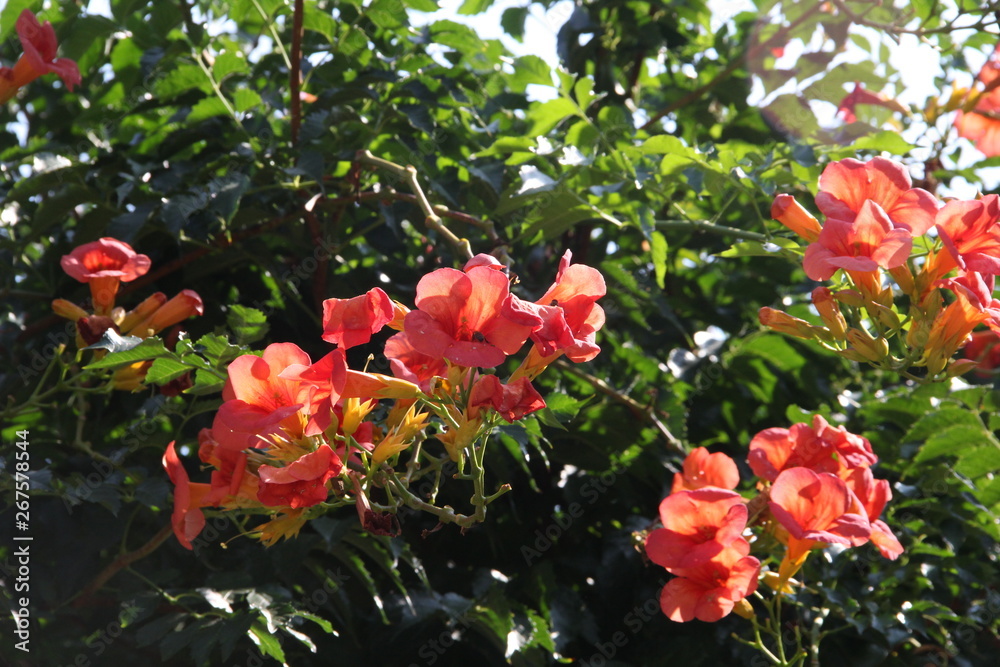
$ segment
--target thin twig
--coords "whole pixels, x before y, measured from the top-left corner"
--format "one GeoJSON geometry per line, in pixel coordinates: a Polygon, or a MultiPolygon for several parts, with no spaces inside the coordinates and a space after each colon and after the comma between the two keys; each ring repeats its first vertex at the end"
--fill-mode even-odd
{"type": "Polygon", "coordinates": [[[430,204],[419,183],[416,169],[411,165],[402,166],[387,160],[374,156],[369,150],[362,150],[357,153],[356,158],[359,162],[375,166],[395,174],[406,181],[412,190],[417,202],[425,216],[425,223],[428,228],[440,234],[454,249],[457,253],[466,259],[470,259],[474,256],[468,239],[460,238],[444,225],[441,218],[430,204]]]}
{"type": "Polygon", "coordinates": [[[78,604],[99,590],[113,577],[121,570],[129,566],[133,563],[149,555],[165,542],[172,533],[173,529],[171,524],[165,524],[147,543],[135,550],[120,555],[106,567],[74,597],[78,604]]]}
{"type": "Polygon", "coordinates": [[[290,121],[291,141],[293,146],[297,144],[301,119],[301,101],[300,97],[303,24],[304,0],[295,0],[294,7],[291,53],[290,83],[291,97],[290,103],[291,117],[290,121]]]}
{"type": "Polygon", "coordinates": [[[953,20],[946,25],[938,28],[908,28],[891,23],[886,23],[868,19],[863,15],[851,10],[843,0],[831,0],[837,9],[853,22],[859,25],[876,29],[892,34],[911,34],[919,37],[928,35],[955,32],[961,30],[972,30],[981,31],[991,26],[997,25],[997,21],[986,21],[985,16],[975,23],[963,26],[956,26],[953,20]]]}
{"type": "Polygon", "coordinates": [[[641,416],[654,425],[670,446],[685,454],[689,452],[687,445],[673,434],[665,424],[656,416],[653,406],[644,406],[629,396],[619,391],[603,380],[580,369],[560,358],[554,363],[562,369],[589,383],[599,391],[625,405],[629,407],[637,416],[641,416]]]}

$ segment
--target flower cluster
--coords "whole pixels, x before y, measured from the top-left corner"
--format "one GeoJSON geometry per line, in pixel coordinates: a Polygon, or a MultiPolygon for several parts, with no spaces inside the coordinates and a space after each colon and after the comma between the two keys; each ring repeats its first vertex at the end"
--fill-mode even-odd
{"type": "Polygon", "coordinates": [[[56,58],[58,44],[53,27],[47,20],[42,25],[30,10],[24,9],[16,21],[16,30],[23,49],[23,54],[12,68],[0,67],[0,103],[5,103],[14,97],[19,89],[38,78],[49,73],[56,73],[70,91],[82,81],[77,64],[73,61],[65,58],[56,58]]]}
{"type": "Polygon", "coordinates": [[[871,541],[886,558],[896,559],[904,550],[887,525],[879,517],[891,496],[888,481],[874,479],[870,468],[877,460],[868,440],[815,416],[812,424],[800,423],[788,428],[771,428],[757,434],[751,441],[747,461],[758,479],[758,494],[748,501],[734,490],[740,481],[736,463],[723,453],[709,454],[705,448],[694,449],[684,461],[682,472],[675,475],[672,493],[661,502],[659,510],[662,527],[649,532],[644,545],[649,558],[676,576],[661,590],[661,609],[673,621],[716,621],[734,611],[748,618],[754,611],[746,598],[755,591],[761,578],[779,593],[790,591],[790,578],[799,570],[812,550],[836,544],[852,547],[871,541]],[[749,553],[759,546],[765,551],[779,543],[784,552],[776,571],[764,571],[761,560],[749,553]]]}
{"type": "MultiPolygon", "coordinates": [[[[65,299],[54,299],[52,309],[58,315],[76,323],[78,348],[97,343],[108,330],[144,339],[203,312],[202,300],[195,291],[186,288],[170,300],[161,292],[154,293],[129,312],[115,304],[120,283],[132,281],[148,272],[151,258],[143,254],[137,254],[129,244],[106,237],[80,246],[61,258],[61,267],[72,278],[90,286],[92,312],[65,299]]],[[[115,371],[112,382],[116,389],[133,390],[139,387],[152,361],[141,361],[115,371]]]]}
{"type": "Polygon", "coordinates": [[[1000,198],[991,194],[975,200],[940,202],[927,191],[912,187],[909,175],[903,165],[879,156],[867,162],[847,159],[828,165],[820,177],[816,205],[827,218],[822,224],[790,195],[779,194],[772,205],[772,216],[808,242],[802,265],[809,279],[827,281],[839,273],[845,279],[838,288],[818,287],[812,292],[812,302],[824,325],[818,326],[779,310],[763,307],[758,315],[763,326],[797,337],[816,340],[850,360],[866,362],[919,380],[962,374],[976,364],[967,360],[951,359],[980,323],[1000,332],[1000,303],[992,297],[996,274],[1000,273],[1000,198]],[[910,368],[925,368],[924,377],[911,375],[910,368]]]}
{"type": "Polygon", "coordinates": [[[245,354],[230,363],[222,403],[211,426],[199,435],[198,457],[213,470],[210,483],[191,483],[171,442],[162,462],[176,487],[173,523],[178,540],[188,549],[206,522],[201,508],[216,507],[269,514],[273,517],[255,532],[267,544],[295,535],[309,518],[334,507],[355,504],[363,527],[373,533],[392,533],[396,524],[393,512],[404,504],[437,514],[441,520],[466,524],[483,518],[485,505],[509,486],[488,497],[483,492],[482,453],[486,435],[500,419],[510,423],[546,406],[531,381],[560,355],[576,362],[591,360],[599,351],[594,339],[605,318],[595,301],[606,293],[604,281],[598,270],[571,262],[569,251],[561,260],[554,285],[536,302],[528,302],[512,294],[505,268],[490,255],[476,255],[461,271],[443,267],[424,276],[417,284],[413,310],[393,300],[379,287],[353,298],[324,301],[322,339],[337,347],[315,362],[294,343],[272,343],[260,356],[245,354]],[[425,470],[439,474],[443,461],[458,462],[461,477],[474,480],[475,518],[455,514],[451,508],[437,508],[411,493],[407,486],[421,476],[421,458],[429,464],[425,470]],[[345,350],[367,343],[386,326],[397,331],[383,346],[393,375],[350,369],[345,350]],[[506,382],[486,370],[502,365],[530,339],[533,347],[506,382]],[[446,457],[435,457],[422,443],[431,436],[442,444],[446,457]],[[404,473],[395,469],[402,451],[413,451],[404,473]]]}
{"type": "Polygon", "coordinates": [[[1000,89],[996,80],[1000,74],[1000,43],[978,74],[977,80],[983,87],[958,96],[962,101],[962,107],[958,110],[954,123],[957,133],[973,142],[980,151],[989,157],[1000,155],[1000,119],[996,116],[1000,108],[1000,89]]]}

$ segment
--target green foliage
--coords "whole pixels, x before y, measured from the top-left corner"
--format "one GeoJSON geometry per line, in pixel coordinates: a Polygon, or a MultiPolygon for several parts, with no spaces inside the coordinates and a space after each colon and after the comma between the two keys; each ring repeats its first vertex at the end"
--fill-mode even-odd
{"type": "MultiPolygon", "coordinates": [[[[110,0],[111,18],[88,15],[79,4],[61,0],[45,10],[61,41],[60,55],[78,60],[84,82],[71,93],[51,75],[32,83],[2,110],[8,129],[0,138],[0,290],[8,314],[0,328],[3,461],[0,564],[10,607],[16,432],[30,431],[32,664],[150,664],[545,665],[559,662],[635,664],[754,665],[751,650],[728,639],[749,626],[735,615],[715,624],[672,624],[657,608],[665,572],[645,561],[634,535],[649,529],[687,448],[706,444],[741,461],[755,432],[821,414],[871,438],[894,495],[885,517],[907,550],[892,563],[867,547],[809,559],[803,597],[835,631],[819,648],[819,665],[995,665],[998,634],[1000,446],[994,378],[967,377],[972,386],[913,387],[793,339],[759,331],[758,308],[781,305],[805,318],[811,283],[800,270],[802,246],[769,217],[771,201],[781,191],[809,200],[828,161],[885,152],[903,158],[926,150],[922,187],[979,180],[985,165],[953,162],[954,136],[923,128],[911,115],[859,108],[857,124],[828,119],[857,80],[872,90],[901,90],[901,78],[884,52],[894,36],[878,29],[858,30],[859,20],[924,29],[947,63],[938,87],[973,79],[962,45],[986,55],[997,39],[992,14],[975,2],[831,3],[760,2],[720,26],[705,2],[591,0],[566,15],[550,12],[562,66],[555,71],[538,56],[515,56],[455,20],[414,26],[409,11],[434,11],[431,0],[317,0],[305,3],[301,102],[291,103],[292,3],[264,0],[169,2],[110,0]],[[488,521],[464,532],[417,513],[401,515],[402,534],[392,538],[363,533],[352,508],[312,521],[299,537],[267,549],[245,536],[259,525],[254,518],[215,511],[192,554],[169,536],[92,591],[89,587],[108,564],[151,543],[169,522],[174,500],[160,459],[170,440],[196,457],[200,429],[210,427],[231,359],[276,341],[295,341],[316,359],[330,349],[318,341],[323,299],[358,295],[375,286],[410,304],[419,277],[438,266],[462,266],[462,251],[425,220],[406,181],[357,160],[360,151],[413,168],[443,224],[479,252],[507,253],[520,296],[541,297],[563,252],[604,272],[608,289],[600,357],[584,365],[559,364],[536,381],[549,406],[535,418],[499,428],[487,453],[487,487],[508,481],[514,490],[491,505],[488,521]],[[106,235],[125,240],[154,261],[150,275],[123,286],[117,301],[128,310],[154,291],[198,290],[206,313],[159,337],[105,339],[78,355],[74,327],[50,314],[53,297],[84,303],[88,289],[61,272],[59,259],[77,245],[106,235]],[[143,360],[150,363],[143,386],[131,393],[73,381],[76,376],[102,377],[143,360]],[[953,35],[946,24],[959,11],[977,26],[953,35]],[[865,54],[861,62],[834,60],[849,45],[865,54]],[[775,54],[782,47],[803,52],[792,67],[775,54]],[[160,390],[187,377],[191,383],[174,396],[160,390]]],[[[0,59],[11,66],[21,52],[12,25],[27,2],[12,0],[0,12],[0,59]]],[[[505,7],[500,23],[509,36],[524,40],[529,7],[505,7]]],[[[7,615],[0,656],[16,665],[13,618],[7,615]]],[[[465,0],[459,14],[480,15],[492,0],[465,0]]],[[[788,613],[788,626],[806,628],[817,619],[788,613]]],[[[438,504],[469,502],[444,486],[438,504]]],[[[350,351],[358,368],[375,346],[350,351]]],[[[390,372],[379,355],[368,370],[390,372]]]]}

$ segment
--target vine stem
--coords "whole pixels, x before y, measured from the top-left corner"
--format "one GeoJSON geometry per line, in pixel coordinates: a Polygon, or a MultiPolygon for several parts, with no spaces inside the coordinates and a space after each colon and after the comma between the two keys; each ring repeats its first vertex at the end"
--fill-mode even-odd
{"type": "Polygon", "coordinates": [[[303,24],[304,0],[295,0],[294,4],[290,72],[290,124],[291,142],[293,146],[297,144],[301,120],[301,101],[300,97],[303,24]]]}
{"type": "Polygon", "coordinates": [[[87,598],[99,590],[113,577],[121,570],[129,566],[133,563],[149,555],[165,542],[168,537],[173,533],[172,525],[168,523],[161,528],[147,543],[135,550],[120,555],[106,567],[79,592],[73,598],[79,601],[87,598]]]}
{"type": "Polygon", "coordinates": [[[662,220],[655,222],[655,228],[660,229],[684,229],[712,234],[721,237],[734,237],[738,239],[766,242],[771,242],[770,238],[763,234],[731,227],[716,224],[706,221],[662,220]]]}
{"type": "Polygon", "coordinates": [[[374,156],[369,150],[361,150],[356,155],[357,161],[380,168],[396,175],[401,179],[407,182],[415,197],[417,202],[425,216],[425,223],[428,228],[440,234],[454,249],[458,254],[466,259],[470,259],[474,256],[468,239],[460,238],[444,225],[441,218],[430,204],[420,185],[416,168],[411,165],[402,166],[387,160],[374,156]]]}
{"type": "Polygon", "coordinates": [[[644,406],[629,396],[619,391],[601,379],[577,368],[563,359],[553,362],[563,370],[589,383],[599,391],[627,406],[636,414],[643,417],[653,424],[670,446],[683,453],[689,453],[689,449],[685,443],[674,435],[664,423],[657,417],[652,406],[644,406]]]}

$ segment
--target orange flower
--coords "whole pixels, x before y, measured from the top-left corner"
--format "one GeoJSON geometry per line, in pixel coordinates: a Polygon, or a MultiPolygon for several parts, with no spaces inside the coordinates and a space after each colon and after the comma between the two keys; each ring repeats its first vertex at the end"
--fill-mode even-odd
{"type": "Polygon", "coordinates": [[[211,489],[210,484],[191,484],[187,473],[175,451],[175,442],[171,440],[162,458],[162,464],[175,488],[174,493],[174,507],[172,517],[172,522],[174,533],[181,545],[190,550],[194,549],[191,542],[204,528],[205,518],[201,508],[210,505],[205,501],[211,489]]]}
{"type": "Polygon", "coordinates": [[[833,293],[827,288],[822,286],[814,289],[811,295],[812,302],[824,323],[835,339],[842,340],[846,337],[847,323],[841,312],[838,304],[834,297],[833,293]]]}
{"type": "Polygon", "coordinates": [[[667,496],[661,503],[659,509],[660,517],[664,527],[651,532],[646,539],[646,553],[652,561],[666,568],[686,568],[698,566],[718,556],[735,542],[744,540],[741,535],[746,526],[749,512],[741,496],[733,491],[715,488],[703,488],[691,491],[681,491],[667,496]]]}
{"type": "Polygon", "coordinates": [[[949,202],[937,213],[936,224],[947,252],[936,255],[935,278],[942,277],[957,266],[966,271],[976,271],[993,275],[1000,274],[1000,198],[996,195],[987,195],[978,200],[949,202]]]}
{"type": "Polygon", "coordinates": [[[706,487],[715,487],[725,489],[735,489],[740,480],[738,468],[732,458],[721,452],[711,453],[704,447],[699,447],[692,450],[685,459],[683,463],[683,472],[675,473],[671,493],[676,493],[683,490],[694,490],[706,487]]]}
{"type": "Polygon", "coordinates": [[[585,264],[571,264],[572,251],[566,251],[560,261],[555,281],[536,302],[528,302],[510,294],[502,306],[504,316],[519,324],[531,326],[531,338],[543,358],[563,352],[569,360],[578,363],[592,360],[601,350],[595,341],[596,334],[605,324],[605,312],[595,302],[606,294],[606,284],[600,272],[585,264]]]}
{"type": "Polygon", "coordinates": [[[883,210],[893,227],[903,228],[914,236],[923,235],[933,224],[939,202],[931,193],[919,188],[913,188],[909,174],[902,164],[880,157],[876,157],[866,162],[849,158],[829,164],[819,178],[819,192],[815,199],[817,207],[828,218],[850,222],[860,216],[865,202],[871,201],[883,210]]]}
{"type": "Polygon", "coordinates": [[[957,290],[956,299],[939,312],[931,325],[924,348],[924,354],[921,361],[927,366],[927,371],[930,376],[935,375],[946,367],[950,358],[967,340],[978,324],[990,319],[990,313],[981,309],[964,290],[957,290]]]}
{"type": "Polygon", "coordinates": [[[865,200],[852,220],[834,219],[827,220],[816,242],[809,244],[804,257],[803,268],[812,280],[823,281],[830,279],[838,269],[844,269],[863,293],[878,288],[877,271],[879,267],[887,269],[898,267],[907,261],[912,247],[912,238],[908,229],[896,228],[885,211],[873,200],[865,200]]]}
{"type": "Polygon", "coordinates": [[[981,152],[988,157],[1000,156],[1000,119],[997,115],[1000,110],[1000,86],[991,88],[1000,73],[1000,44],[998,44],[993,53],[976,78],[986,87],[977,97],[973,109],[969,111],[958,110],[954,123],[959,135],[972,141],[981,152]]]}
{"type": "Polygon", "coordinates": [[[532,385],[529,378],[523,377],[504,386],[495,375],[483,375],[476,382],[471,390],[468,405],[470,417],[475,418],[479,416],[479,407],[492,407],[503,419],[509,423],[522,418],[528,414],[545,407],[544,399],[532,385]]]}
{"type": "MultiPolygon", "coordinates": [[[[143,321],[132,325],[131,333],[141,338],[145,338],[155,334],[165,328],[196,315],[202,315],[204,311],[203,303],[199,295],[193,290],[185,289],[168,301],[163,303],[149,314],[143,321]]],[[[140,308],[147,305],[156,303],[159,299],[156,293],[141,304],[140,308]]]]}
{"type": "Polygon", "coordinates": [[[753,593],[757,587],[760,564],[758,559],[747,555],[749,551],[749,545],[745,540],[741,540],[727,548],[711,560],[695,567],[670,570],[680,576],[668,582],[661,591],[660,602],[663,613],[674,622],[686,622],[695,619],[713,623],[729,614],[735,605],[753,593]]]}
{"type": "Polygon", "coordinates": [[[965,347],[963,353],[966,359],[973,360],[978,363],[977,374],[986,377],[993,375],[993,371],[1000,366],[1000,336],[991,329],[972,333],[971,338],[965,347]]]}
{"type": "Polygon", "coordinates": [[[769,506],[771,513],[781,526],[788,531],[788,552],[785,559],[799,565],[812,547],[820,543],[833,543],[856,546],[867,542],[871,534],[871,527],[868,518],[860,504],[843,480],[831,473],[818,473],[803,466],[784,470],[779,474],[771,488],[769,506]]]}
{"type": "Polygon", "coordinates": [[[105,237],[93,242],[82,245],[73,250],[70,254],[63,256],[60,263],[64,271],[72,278],[89,284],[96,315],[107,315],[111,313],[120,282],[131,281],[146,273],[150,266],[150,258],[143,254],[138,254],[127,244],[112,238],[105,237]]]}
{"type": "Polygon", "coordinates": [[[821,415],[815,415],[811,424],[797,423],[788,428],[770,428],[760,432],[751,439],[747,461],[753,471],[760,479],[774,482],[782,471],[800,467],[807,468],[816,472],[839,474],[843,471],[856,468],[866,468],[878,461],[867,438],[848,432],[843,426],[834,428],[821,415]]]}
{"type": "Polygon", "coordinates": [[[325,501],[329,493],[326,484],[329,479],[340,474],[343,468],[341,460],[327,444],[323,444],[316,451],[302,456],[295,461],[283,467],[261,465],[258,470],[260,485],[257,497],[264,506],[298,508],[309,507],[325,501]]]}
{"type": "Polygon", "coordinates": [[[11,99],[21,87],[48,73],[55,73],[62,79],[68,90],[72,91],[73,87],[82,81],[77,64],[68,58],[55,58],[58,46],[54,30],[50,22],[40,23],[31,11],[24,9],[16,21],[16,29],[24,52],[13,68],[0,67],[0,104],[5,103],[11,99]]]}
{"type": "Polygon", "coordinates": [[[904,551],[902,546],[887,524],[879,519],[887,503],[892,497],[889,482],[883,479],[875,480],[870,468],[859,468],[851,471],[847,475],[842,477],[849,488],[861,503],[867,514],[871,527],[871,541],[879,550],[882,555],[891,560],[895,560],[904,551]]]}
{"type": "Polygon", "coordinates": [[[815,327],[806,321],[779,310],[769,307],[761,307],[757,316],[761,325],[776,331],[807,340],[815,338],[815,327]]]}
{"type": "Polygon", "coordinates": [[[323,339],[344,349],[369,342],[372,335],[379,331],[388,323],[394,319],[395,312],[392,301],[381,288],[374,288],[363,295],[347,299],[328,299],[323,302],[323,339]]]}

